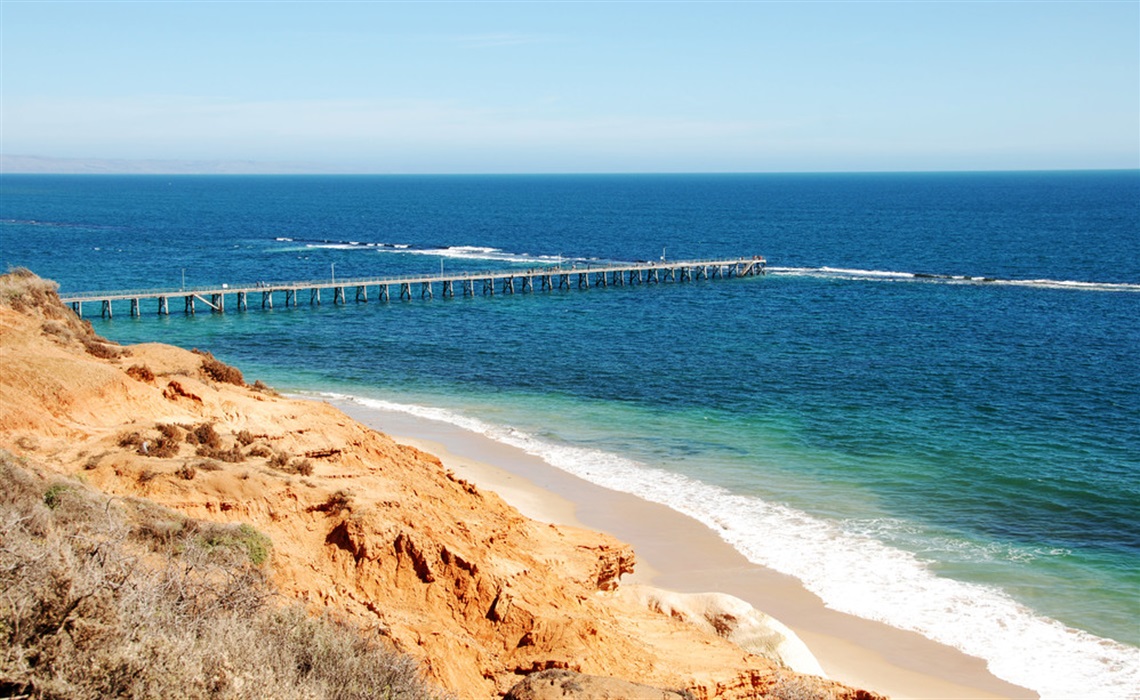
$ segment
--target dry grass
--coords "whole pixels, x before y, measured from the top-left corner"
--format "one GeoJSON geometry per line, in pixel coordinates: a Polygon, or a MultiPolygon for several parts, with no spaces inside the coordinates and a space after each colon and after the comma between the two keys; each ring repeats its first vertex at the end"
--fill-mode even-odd
{"type": "Polygon", "coordinates": [[[196,469],[207,471],[219,471],[223,468],[220,463],[211,459],[204,459],[202,460],[198,460],[192,463],[186,463],[188,464],[196,469]]]}
{"type": "Polygon", "coordinates": [[[54,281],[42,279],[26,268],[14,267],[0,277],[0,306],[7,306],[20,313],[42,318],[41,331],[44,335],[64,345],[80,343],[89,354],[102,359],[116,359],[130,354],[129,350],[96,334],[89,321],[82,320],[69,308],[60,302],[58,294],[58,284],[54,281]]]}
{"type": "Polygon", "coordinates": [[[41,326],[41,330],[44,335],[54,339],[62,344],[67,345],[75,341],[76,339],[74,332],[66,323],[56,320],[44,321],[41,326]]]}
{"type": "Polygon", "coordinates": [[[0,453],[0,659],[0,696],[82,700],[110,697],[161,698],[380,698],[418,700],[444,697],[421,682],[412,661],[386,650],[384,640],[331,620],[307,616],[299,606],[276,608],[268,578],[269,540],[248,526],[227,526],[190,520],[144,500],[118,499],[110,501],[77,482],[49,478],[0,453]]]}

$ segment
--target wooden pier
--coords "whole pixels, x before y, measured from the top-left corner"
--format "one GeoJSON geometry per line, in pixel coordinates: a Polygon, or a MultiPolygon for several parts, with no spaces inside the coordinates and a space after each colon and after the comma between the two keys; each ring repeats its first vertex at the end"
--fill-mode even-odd
{"type": "Polygon", "coordinates": [[[173,289],[129,290],[61,294],[61,300],[71,306],[82,318],[85,305],[98,305],[103,318],[113,318],[113,302],[129,302],[129,315],[141,317],[144,301],[153,302],[157,315],[170,315],[171,300],[180,301],[185,315],[195,315],[199,305],[213,313],[226,313],[228,296],[232,310],[247,311],[252,304],[263,309],[272,309],[276,300],[287,308],[299,306],[306,297],[310,305],[322,304],[322,292],[331,292],[333,304],[346,304],[350,291],[355,302],[367,302],[373,289],[376,300],[434,299],[437,289],[441,298],[486,296],[599,287],[675,283],[731,278],[766,274],[766,261],[760,255],[748,258],[638,263],[617,263],[567,267],[559,266],[509,270],[386,277],[297,281],[173,289]]]}

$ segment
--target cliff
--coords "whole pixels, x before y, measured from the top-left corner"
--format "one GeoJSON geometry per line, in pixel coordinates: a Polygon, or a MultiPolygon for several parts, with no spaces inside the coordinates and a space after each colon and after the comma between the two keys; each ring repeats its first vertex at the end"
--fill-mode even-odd
{"type": "Polygon", "coordinates": [[[270,576],[278,591],[315,612],[326,611],[382,634],[397,649],[418,659],[429,679],[464,698],[501,697],[529,672],[563,669],[689,692],[696,698],[739,698],[786,692],[789,682],[820,697],[877,697],[820,679],[796,676],[772,660],[741,649],[711,629],[702,629],[635,595],[622,595],[620,579],[636,564],[632,549],[605,534],[529,521],[495,495],[450,474],[437,459],[366,428],[325,404],[284,399],[265,387],[246,385],[240,373],[205,354],[152,343],[123,348],[103,340],[59,302],[50,283],[12,272],[0,280],[0,447],[115,496],[146,498],[192,518],[221,523],[248,523],[272,540],[270,576]]]}

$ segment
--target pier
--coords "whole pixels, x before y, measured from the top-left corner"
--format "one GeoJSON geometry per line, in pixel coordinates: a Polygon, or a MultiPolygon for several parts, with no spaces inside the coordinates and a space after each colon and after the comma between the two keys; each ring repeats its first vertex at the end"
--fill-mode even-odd
{"type": "Polygon", "coordinates": [[[129,302],[130,317],[142,317],[144,302],[152,305],[158,316],[169,315],[172,303],[187,315],[194,315],[200,310],[221,314],[228,310],[248,311],[250,307],[273,310],[275,302],[286,307],[296,307],[306,301],[311,305],[322,304],[322,292],[330,293],[332,304],[345,304],[350,297],[356,302],[368,302],[371,296],[380,301],[423,299],[434,299],[437,293],[441,298],[486,296],[619,286],[677,283],[733,278],[766,274],[766,261],[760,255],[747,258],[602,264],[566,267],[560,266],[505,270],[347,279],[335,279],[210,286],[174,289],[128,290],[60,294],[61,301],[70,305],[81,318],[84,314],[84,305],[98,306],[101,318],[113,318],[113,302],[129,302]]]}

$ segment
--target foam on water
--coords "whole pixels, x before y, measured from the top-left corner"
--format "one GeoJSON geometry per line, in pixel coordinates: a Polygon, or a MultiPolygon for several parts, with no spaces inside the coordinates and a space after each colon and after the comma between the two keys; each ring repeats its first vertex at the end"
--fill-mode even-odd
{"type": "Polygon", "coordinates": [[[369,251],[390,254],[401,254],[471,260],[495,261],[516,264],[536,264],[547,265],[559,263],[592,262],[597,258],[587,258],[512,252],[496,247],[472,245],[438,246],[397,243],[373,242],[354,240],[336,240],[328,239],[312,240],[279,236],[274,238],[274,242],[299,243],[300,247],[277,248],[277,252],[292,252],[309,249],[344,250],[354,250],[369,251]]]}
{"type": "Polygon", "coordinates": [[[963,275],[937,274],[896,271],[827,267],[796,267],[768,266],[767,270],[772,274],[790,276],[804,276],[865,281],[891,281],[1008,286],[1105,292],[1140,292],[1140,284],[1044,279],[1008,279],[963,275]]]}
{"type": "Polygon", "coordinates": [[[529,263],[548,264],[556,263],[560,260],[571,260],[552,256],[522,254],[508,252],[498,248],[479,246],[450,246],[448,247],[418,249],[409,247],[395,251],[406,254],[422,255],[470,260],[486,260],[525,264],[529,263]]]}
{"type": "Polygon", "coordinates": [[[1035,690],[1045,699],[1082,697],[1112,699],[1140,697],[1140,649],[1071,628],[1038,614],[996,588],[939,577],[915,555],[887,545],[866,533],[875,529],[826,521],[790,507],[739,494],[601,450],[555,444],[511,427],[498,426],[445,409],[323,392],[322,397],[444,422],[535,455],[551,465],[599,485],[669,506],[706,524],[751,561],[798,578],[832,608],[920,634],[987,661],[990,672],[1006,681],[1035,690]]]}

